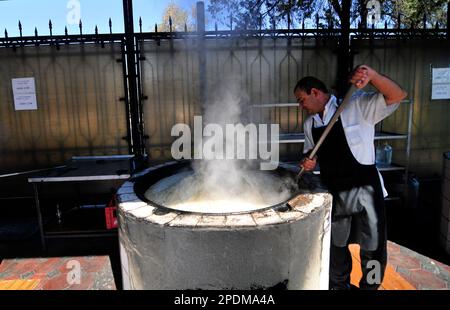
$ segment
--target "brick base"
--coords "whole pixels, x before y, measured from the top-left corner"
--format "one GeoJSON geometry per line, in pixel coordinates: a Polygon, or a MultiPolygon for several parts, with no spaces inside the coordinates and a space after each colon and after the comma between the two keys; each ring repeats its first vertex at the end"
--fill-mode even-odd
{"type": "Polygon", "coordinates": [[[15,280],[39,280],[39,283],[32,289],[37,290],[112,290],[116,289],[110,261],[108,256],[84,256],[82,257],[64,257],[42,258],[12,259],[7,259],[3,260],[0,266],[0,281],[15,280]]]}

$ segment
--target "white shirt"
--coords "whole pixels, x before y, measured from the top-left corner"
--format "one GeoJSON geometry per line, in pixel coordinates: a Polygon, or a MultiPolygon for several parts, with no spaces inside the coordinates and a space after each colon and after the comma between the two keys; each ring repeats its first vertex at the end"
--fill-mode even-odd
{"type": "MultiPolygon", "coordinates": [[[[349,103],[342,112],[340,116],[345,135],[350,149],[355,159],[361,164],[366,165],[370,165],[375,163],[375,148],[374,144],[375,128],[375,124],[392,114],[398,108],[399,103],[387,105],[384,96],[378,92],[367,93],[363,91],[357,91],[352,96],[349,103]]],[[[312,126],[316,127],[327,126],[337,108],[336,97],[332,95],[325,106],[322,120],[318,114],[311,115],[305,120],[304,125],[305,140],[303,152],[306,153],[314,148],[314,141],[312,135],[312,126]]],[[[384,187],[384,181],[379,173],[381,183],[385,197],[387,196],[387,192],[384,187]]]]}

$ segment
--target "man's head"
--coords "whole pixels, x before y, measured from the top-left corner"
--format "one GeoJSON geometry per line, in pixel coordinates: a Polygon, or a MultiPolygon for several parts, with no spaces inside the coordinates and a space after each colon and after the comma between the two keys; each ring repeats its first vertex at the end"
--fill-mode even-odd
{"type": "Polygon", "coordinates": [[[310,114],[318,113],[323,111],[326,104],[329,99],[330,95],[328,90],[324,83],[315,77],[307,76],[298,81],[294,89],[294,94],[300,106],[304,109],[310,114]]]}

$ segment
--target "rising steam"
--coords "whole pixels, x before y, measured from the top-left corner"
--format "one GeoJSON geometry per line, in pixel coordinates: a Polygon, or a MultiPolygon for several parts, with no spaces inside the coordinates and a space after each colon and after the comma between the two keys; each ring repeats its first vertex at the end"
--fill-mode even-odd
{"type": "MultiPolygon", "coordinates": [[[[282,178],[274,174],[256,170],[250,166],[249,161],[223,158],[219,158],[212,160],[197,160],[192,165],[193,171],[179,173],[164,179],[150,187],[145,194],[148,199],[162,205],[180,210],[213,213],[221,213],[247,211],[271,206],[289,198],[295,186],[291,178],[282,178]]],[[[247,116],[243,111],[242,107],[248,106],[248,97],[240,86],[239,79],[223,79],[221,85],[217,85],[214,97],[208,98],[204,113],[204,125],[211,124],[219,125],[224,131],[227,124],[247,123],[247,116]]],[[[254,138],[249,135],[244,139],[223,139],[223,150],[235,150],[244,148],[249,155],[249,146],[256,145],[258,141],[250,141],[254,138]]],[[[208,143],[207,136],[201,143],[208,143]]],[[[200,146],[194,144],[194,148],[200,146]]]]}

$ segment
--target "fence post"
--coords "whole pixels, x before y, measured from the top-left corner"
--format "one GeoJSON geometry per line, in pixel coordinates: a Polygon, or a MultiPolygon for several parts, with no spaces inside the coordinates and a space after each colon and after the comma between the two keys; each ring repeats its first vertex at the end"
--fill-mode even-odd
{"type": "Polygon", "coordinates": [[[336,83],[338,95],[341,98],[343,98],[349,86],[348,81],[348,76],[349,70],[351,70],[353,65],[352,62],[353,58],[351,49],[352,49],[350,41],[351,40],[350,25],[350,16],[351,0],[342,0],[341,19],[341,34],[339,38],[338,57],[338,66],[337,79],[336,83]]]}
{"type": "Polygon", "coordinates": [[[198,1],[196,4],[197,31],[198,39],[198,50],[199,72],[199,93],[202,116],[205,109],[206,99],[206,62],[205,39],[205,10],[203,1],[198,1]]]}
{"type": "Polygon", "coordinates": [[[143,138],[143,126],[141,116],[141,105],[140,96],[138,92],[137,77],[136,64],[137,60],[136,53],[136,48],[134,40],[133,11],[132,0],[123,0],[124,25],[125,33],[125,48],[126,68],[127,72],[124,72],[126,81],[127,89],[125,89],[126,98],[128,98],[128,102],[130,115],[126,116],[130,119],[129,129],[130,133],[129,141],[130,145],[130,151],[135,155],[139,157],[145,153],[143,138]]]}
{"type": "Polygon", "coordinates": [[[447,24],[446,26],[447,38],[450,38],[450,0],[447,4],[447,24]]]}

